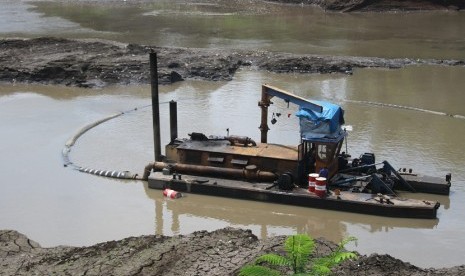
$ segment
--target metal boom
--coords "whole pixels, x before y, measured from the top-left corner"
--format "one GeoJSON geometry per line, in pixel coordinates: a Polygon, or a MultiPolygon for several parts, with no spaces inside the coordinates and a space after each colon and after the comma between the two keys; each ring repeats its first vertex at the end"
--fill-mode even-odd
{"type": "Polygon", "coordinates": [[[280,89],[266,84],[262,84],[262,90],[261,101],[257,104],[262,108],[261,117],[261,124],[259,128],[261,132],[261,143],[267,143],[267,133],[269,129],[267,122],[268,120],[268,108],[272,103],[271,98],[275,96],[280,98],[287,102],[290,102],[313,111],[321,113],[323,109],[323,107],[301,97],[280,89]]]}

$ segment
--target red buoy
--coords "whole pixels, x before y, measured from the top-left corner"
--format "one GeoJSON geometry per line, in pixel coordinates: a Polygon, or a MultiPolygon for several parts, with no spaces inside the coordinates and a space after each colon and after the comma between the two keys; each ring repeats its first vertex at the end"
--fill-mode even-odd
{"type": "Polygon", "coordinates": [[[317,177],[316,180],[315,190],[315,194],[321,198],[325,197],[326,193],[326,178],[324,177],[317,177]]]}

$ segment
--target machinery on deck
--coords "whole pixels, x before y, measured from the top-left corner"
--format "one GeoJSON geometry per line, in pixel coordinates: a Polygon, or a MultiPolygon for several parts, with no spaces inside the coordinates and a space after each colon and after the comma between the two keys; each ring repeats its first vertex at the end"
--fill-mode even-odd
{"type": "MultiPolygon", "coordinates": [[[[375,163],[375,155],[371,153],[365,153],[359,158],[351,159],[350,155],[341,151],[347,132],[341,128],[344,122],[344,111],[338,106],[330,103],[318,101],[310,101],[269,85],[263,85],[261,101],[257,104],[262,109],[260,129],[261,133],[261,143],[257,143],[252,139],[246,136],[207,136],[202,133],[192,132],[189,139],[179,140],[173,134],[171,143],[166,146],[166,153],[165,164],[158,162],[155,168],[160,169],[169,168],[175,171],[188,174],[203,175],[258,181],[274,181],[279,188],[285,190],[290,190],[296,185],[303,187],[308,186],[308,174],[328,169],[328,189],[336,189],[355,192],[365,192],[395,195],[394,190],[398,189],[416,192],[415,186],[423,192],[446,194],[450,183],[450,177],[444,181],[436,180],[441,184],[441,189],[431,190],[426,189],[421,185],[411,184],[386,161],[375,163]],[[267,143],[268,121],[268,108],[273,97],[282,98],[285,102],[299,105],[301,110],[296,114],[300,121],[300,127],[301,143],[296,147],[285,146],[267,143]]],[[[178,125],[175,121],[171,125],[178,125]]]]}
{"type": "MultiPolygon", "coordinates": [[[[258,105],[261,109],[260,144],[246,136],[207,136],[201,133],[192,132],[189,139],[178,139],[177,134],[177,118],[176,103],[170,103],[170,119],[171,141],[165,148],[165,156],[157,155],[158,143],[155,139],[156,161],[146,166],[143,178],[148,180],[150,188],[161,189],[167,188],[196,193],[283,203],[303,206],[398,217],[435,218],[440,203],[433,201],[406,199],[398,198],[395,191],[400,189],[412,192],[420,191],[448,195],[450,186],[450,173],[445,179],[433,178],[426,178],[410,173],[396,171],[387,161],[376,163],[374,153],[365,153],[359,158],[352,159],[346,152],[341,152],[346,132],[342,127],[344,123],[344,112],[340,106],[325,101],[310,101],[275,87],[264,84],[258,105]],[[300,143],[296,146],[290,146],[268,143],[268,109],[272,102],[273,97],[298,105],[300,109],[295,115],[299,118],[300,130],[300,143]],[[308,190],[310,173],[325,173],[325,191],[316,195],[308,190]]],[[[156,135],[160,130],[154,130],[156,135]]]]}

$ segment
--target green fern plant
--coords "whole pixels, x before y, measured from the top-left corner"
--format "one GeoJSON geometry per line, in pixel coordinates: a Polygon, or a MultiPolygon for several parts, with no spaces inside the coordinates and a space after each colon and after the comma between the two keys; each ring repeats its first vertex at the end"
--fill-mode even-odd
{"type": "Polygon", "coordinates": [[[284,247],[287,256],[281,256],[273,253],[262,255],[255,260],[255,264],[244,266],[240,271],[239,275],[242,276],[280,275],[280,272],[274,269],[262,266],[261,263],[267,263],[274,267],[289,267],[294,273],[294,275],[330,275],[332,267],[348,259],[354,259],[358,256],[353,252],[348,252],[344,250],[345,245],[350,242],[357,240],[353,237],[350,237],[343,240],[333,252],[326,256],[318,258],[310,259],[310,255],[315,251],[315,241],[309,236],[305,234],[299,234],[288,237],[285,242],[284,247]]]}
{"type": "Polygon", "coordinates": [[[345,246],[350,242],[355,242],[357,238],[353,237],[349,237],[344,239],[338,245],[336,249],[331,253],[329,255],[314,259],[312,263],[311,270],[314,275],[329,275],[331,272],[331,268],[346,260],[351,259],[356,259],[357,255],[353,252],[345,251],[345,246]]]}

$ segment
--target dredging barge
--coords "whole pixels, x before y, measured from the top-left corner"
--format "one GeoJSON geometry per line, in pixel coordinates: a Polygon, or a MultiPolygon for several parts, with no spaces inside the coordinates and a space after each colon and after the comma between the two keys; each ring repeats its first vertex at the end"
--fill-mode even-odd
{"type": "Polygon", "coordinates": [[[395,191],[400,190],[448,195],[451,184],[451,175],[447,174],[444,178],[420,176],[406,171],[397,171],[386,161],[376,163],[375,154],[365,153],[359,158],[353,158],[341,150],[347,133],[344,128],[344,112],[340,106],[328,102],[307,100],[270,85],[262,85],[262,95],[258,104],[261,109],[261,142],[257,143],[247,136],[207,136],[201,133],[192,132],[189,139],[178,139],[177,134],[177,105],[173,100],[170,104],[170,123],[171,141],[165,148],[166,156],[161,155],[159,120],[158,85],[155,53],[150,54],[155,155],[155,162],[148,164],[145,168],[143,178],[147,180],[149,188],[158,189],[171,189],[175,191],[260,201],[392,217],[419,218],[433,219],[437,217],[437,211],[441,203],[436,201],[400,198],[395,191]],[[300,121],[300,144],[296,146],[286,146],[267,142],[268,123],[268,108],[273,97],[281,98],[286,102],[298,105],[300,109],[296,114],[300,121]]]}

